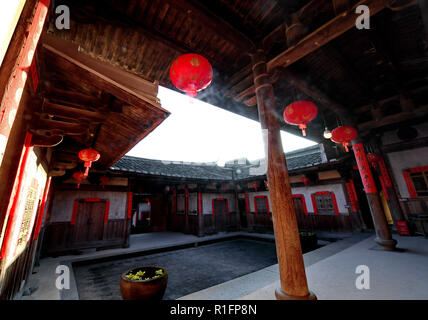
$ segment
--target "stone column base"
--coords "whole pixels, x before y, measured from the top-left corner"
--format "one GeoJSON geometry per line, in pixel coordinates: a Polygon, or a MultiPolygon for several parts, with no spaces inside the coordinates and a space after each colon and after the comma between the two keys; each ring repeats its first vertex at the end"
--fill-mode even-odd
{"type": "Polygon", "coordinates": [[[291,296],[283,292],[281,288],[277,288],[275,291],[275,295],[277,300],[317,300],[317,298],[315,294],[310,291],[309,290],[309,294],[305,296],[291,296]]]}
{"type": "Polygon", "coordinates": [[[380,237],[376,237],[375,240],[375,241],[381,248],[385,250],[392,251],[396,250],[397,241],[394,239],[389,240],[378,238],[380,237]]]}

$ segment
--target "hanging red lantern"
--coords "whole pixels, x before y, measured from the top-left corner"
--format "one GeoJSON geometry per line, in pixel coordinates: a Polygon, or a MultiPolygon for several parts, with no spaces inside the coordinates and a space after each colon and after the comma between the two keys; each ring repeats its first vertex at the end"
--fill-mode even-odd
{"type": "Polygon", "coordinates": [[[85,169],[86,168],[85,173],[86,177],[88,175],[89,169],[91,166],[93,161],[94,162],[100,159],[100,153],[97,151],[91,148],[86,148],[88,149],[84,149],[79,152],[79,159],[85,162],[84,165],[85,169]]]}
{"type": "Polygon", "coordinates": [[[111,178],[104,176],[100,178],[100,181],[103,188],[104,188],[104,186],[111,180],[109,179],[111,178]]]}
{"type": "Polygon", "coordinates": [[[338,143],[342,143],[346,150],[346,152],[350,152],[348,147],[350,144],[350,142],[358,137],[358,133],[356,129],[350,126],[341,126],[336,128],[332,131],[332,136],[331,140],[334,142],[338,143]]]}
{"type": "Polygon", "coordinates": [[[77,182],[77,189],[79,189],[81,181],[86,178],[86,177],[85,173],[84,173],[80,171],[76,172],[73,173],[73,177],[77,182]]]}
{"type": "Polygon", "coordinates": [[[305,176],[301,178],[301,182],[305,185],[303,186],[308,186],[309,182],[309,178],[308,178],[305,176]]]}
{"type": "Polygon", "coordinates": [[[257,182],[253,182],[252,185],[252,186],[255,190],[256,192],[258,190],[259,184],[257,182]]]}
{"type": "Polygon", "coordinates": [[[205,89],[212,83],[213,71],[211,65],[207,59],[197,54],[190,53],[179,56],[172,64],[170,70],[170,78],[175,87],[192,97],[196,96],[198,91],[205,89]]]}
{"type": "Polygon", "coordinates": [[[283,115],[285,122],[292,125],[298,125],[302,132],[303,136],[306,136],[306,130],[307,126],[306,124],[311,121],[317,116],[318,110],[317,106],[313,103],[309,101],[296,101],[285,108],[283,115]]]}

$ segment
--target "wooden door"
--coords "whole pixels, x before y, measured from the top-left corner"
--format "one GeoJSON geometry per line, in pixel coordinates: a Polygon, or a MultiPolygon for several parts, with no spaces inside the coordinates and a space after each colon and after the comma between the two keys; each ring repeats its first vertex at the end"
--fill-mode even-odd
{"type": "Polygon", "coordinates": [[[214,202],[214,214],[216,230],[219,231],[225,229],[226,220],[227,216],[227,208],[226,201],[228,200],[223,200],[215,199],[214,202]]]}
{"type": "Polygon", "coordinates": [[[295,207],[295,212],[299,228],[305,229],[307,227],[305,223],[305,214],[303,204],[303,199],[299,197],[294,197],[293,199],[294,209],[295,207]]]}
{"type": "Polygon", "coordinates": [[[238,204],[239,208],[239,212],[240,216],[241,227],[246,228],[248,227],[247,219],[246,204],[245,199],[239,199],[238,204]]]}
{"type": "Polygon", "coordinates": [[[78,206],[75,227],[75,234],[74,241],[76,245],[84,245],[87,243],[102,240],[103,236],[104,226],[104,220],[106,205],[106,201],[90,202],[85,202],[81,201],[78,206]]]}

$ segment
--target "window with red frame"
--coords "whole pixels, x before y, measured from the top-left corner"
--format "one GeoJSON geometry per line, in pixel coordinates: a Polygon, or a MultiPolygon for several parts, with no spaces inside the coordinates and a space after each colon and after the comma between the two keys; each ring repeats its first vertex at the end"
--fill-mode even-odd
{"type": "Polygon", "coordinates": [[[428,167],[424,167],[423,169],[417,170],[410,170],[410,177],[414,187],[416,193],[418,197],[421,196],[428,196],[428,167]]]}
{"type": "Polygon", "coordinates": [[[318,192],[312,195],[314,208],[314,212],[315,214],[326,215],[330,215],[339,214],[335,197],[334,193],[328,192],[318,192]]]}
{"type": "Polygon", "coordinates": [[[254,198],[255,212],[258,213],[269,213],[269,205],[267,196],[257,196],[254,198]]]}

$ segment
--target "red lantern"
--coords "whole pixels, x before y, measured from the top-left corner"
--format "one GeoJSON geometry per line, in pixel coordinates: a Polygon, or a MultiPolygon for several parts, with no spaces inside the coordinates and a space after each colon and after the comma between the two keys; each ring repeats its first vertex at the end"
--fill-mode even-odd
{"type": "Polygon", "coordinates": [[[104,186],[111,180],[109,179],[111,178],[104,176],[100,178],[100,181],[103,188],[104,188],[104,186]]]}
{"type": "Polygon", "coordinates": [[[259,184],[257,182],[253,182],[252,185],[252,186],[255,190],[256,192],[258,190],[259,184]]]}
{"type": "Polygon", "coordinates": [[[78,172],[74,172],[73,174],[73,178],[77,181],[77,189],[79,189],[81,181],[87,177],[84,172],[79,171],[78,172]]]}
{"type": "Polygon", "coordinates": [[[98,161],[100,157],[100,153],[97,151],[91,148],[86,148],[88,149],[84,149],[79,152],[79,158],[83,161],[85,162],[84,165],[86,169],[85,172],[86,177],[92,164],[92,162],[98,161]]]}
{"type": "Polygon", "coordinates": [[[186,92],[186,94],[192,97],[196,96],[198,91],[202,90],[208,87],[211,83],[213,75],[213,71],[211,65],[207,59],[197,54],[191,53],[179,56],[172,64],[170,70],[170,78],[175,87],[182,91],[186,92]]]}
{"type": "Polygon", "coordinates": [[[302,176],[301,182],[306,186],[308,186],[309,182],[309,177],[308,179],[305,175],[303,178],[302,176]]]}
{"type": "Polygon", "coordinates": [[[313,103],[309,101],[298,101],[289,105],[285,108],[283,116],[286,123],[294,125],[298,125],[302,132],[303,136],[306,136],[306,128],[307,128],[306,124],[311,121],[315,118],[318,112],[317,106],[313,103]]]}
{"type": "Polygon", "coordinates": [[[331,141],[338,143],[342,143],[344,147],[345,145],[346,152],[350,152],[348,147],[350,144],[350,142],[358,137],[358,133],[356,129],[350,126],[341,126],[336,128],[332,131],[332,136],[331,141]]]}

